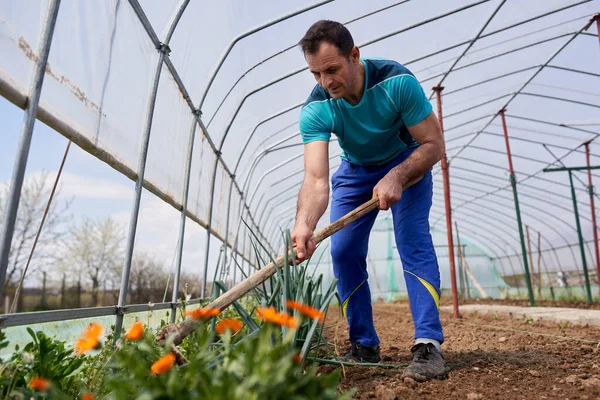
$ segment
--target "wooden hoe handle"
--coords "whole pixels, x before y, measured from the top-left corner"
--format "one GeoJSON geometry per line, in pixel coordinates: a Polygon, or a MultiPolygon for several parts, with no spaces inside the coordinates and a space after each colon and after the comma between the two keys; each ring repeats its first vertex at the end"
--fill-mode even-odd
{"type": "MultiPolygon", "coordinates": [[[[275,274],[276,270],[284,265],[285,256],[281,255],[275,259],[275,263],[270,263],[211,302],[207,307],[223,310],[265,281],[275,274]]],[[[379,207],[379,199],[374,197],[331,224],[325,227],[313,235],[313,239],[317,244],[321,242],[346,226],[379,207]]],[[[173,347],[179,344],[198,327],[198,322],[190,317],[178,324],[173,324],[165,326],[157,333],[156,340],[159,344],[163,344],[169,338],[174,338],[173,347]]],[[[423,177],[420,177],[411,181],[404,186],[404,190],[420,181],[423,177]]],[[[287,255],[288,259],[292,259],[292,251],[290,250],[287,255]]]]}
{"type": "MultiPolygon", "coordinates": [[[[211,302],[207,307],[216,308],[222,310],[226,308],[275,274],[277,268],[281,268],[284,263],[285,257],[282,255],[276,258],[275,263],[270,263],[211,302]]],[[[373,198],[355,209],[333,223],[325,227],[313,235],[313,240],[318,244],[333,234],[361,217],[378,208],[379,204],[378,198],[373,198]]],[[[174,336],[174,345],[178,345],[199,326],[196,320],[188,318],[178,324],[174,324],[163,327],[157,334],[156,339],[159,344],[163,344],[169,337],[174,336]]],[[[288,259],[292,259],[292,251],[288,251],[288,259]]]]}

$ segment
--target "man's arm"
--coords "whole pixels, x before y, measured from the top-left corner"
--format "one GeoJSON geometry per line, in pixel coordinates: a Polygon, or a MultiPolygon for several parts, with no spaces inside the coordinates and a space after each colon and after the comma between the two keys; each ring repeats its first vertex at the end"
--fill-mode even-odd
{"type": "Polygon", "coordinates": [[[385,210],[389,209],[391,205],[400,200],[403,190],[420,178],[442,158],[445,152],[445,141],[436,115],[432,112],[420,122],[408,128],[411,135],[420,145],[406,160],[388,172],[384,178],[376,185],[373,191],[373,195],[379,197],[380,205],[380,209],[385,210]]]}
{"type": "Polygon", "coordinates": [[[305,174],[304,181],[299,193],[296,220],[292,233],[292,243],[296,249],[297,262],[301,262],[311,256],[316,248],[316,244],[310,239],[319,220],[324,213],[328,205],[329,199],[329,155],[328,153],[329,141],[313,141],[305,145],[304,158],[305,174]]]}

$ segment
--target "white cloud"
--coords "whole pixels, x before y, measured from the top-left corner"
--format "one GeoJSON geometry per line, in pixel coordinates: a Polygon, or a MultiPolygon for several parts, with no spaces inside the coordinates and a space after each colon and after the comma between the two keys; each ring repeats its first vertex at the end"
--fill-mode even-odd
{"type": "MultiPolygon", "coordinates": [[[[70,172],[63,171],[60,178],[58,189],[61,196],[66,197],[102,199],[129,200],[133,198],[133,184],[129,186],[106,179],[97,178],[84,176],[70,172]]],[[[47,178],[50,182],[50,186],[53,185],[58,171],[37,171],[27,175],[24,179],[28,180],[35,179],[43,174],[47,174],[47,178]]],[[[2,185],[8,185],[11,181],[4,181],[2,185]]]]}
{"type": "MultiPolygon", "coordinates": [[[[63,172],[60,182],[61,195],[68,197],[85,198],[106,199],[129,200],[133,198],[133,184],[129,186],[114,182],[106,179],[85,177],[80,175],[68,172],[63,172]]],[[[52,173],[53,179],[56,173],[52,173]]]]}

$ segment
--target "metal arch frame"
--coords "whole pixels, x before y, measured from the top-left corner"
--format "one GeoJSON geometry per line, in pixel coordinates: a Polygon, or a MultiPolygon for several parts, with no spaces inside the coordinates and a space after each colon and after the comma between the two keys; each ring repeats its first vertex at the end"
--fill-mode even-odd
{"type": "MultiPolygon", "coordinates": [[[[480,236],[488,240],[492,244],[497,247],[500,251],[504,253],[506,251],[497,242],[503,242],[505,246],[511,249],[515,249],[512,245],[504,240],[501,236],[490,231],[485,227],[479,224],[472,221],[467,221],[465,218],[461,219],[463,223],[460,229],[464,232],[470,232],[474,235],[480,236]],[[479,234],[482,230],[493,236],[491,237],[479,234]],[[494,237],[501,240],[494,240],[494,237]]],[[[511,261],[510,263],[511,270],[513,274],[516,274],[516,270],[511,261]]],[[[440,208],[444,209],[442,206],[436,205],[431,207],[440,208]]],[[[521,261],[521,268],[523,268],[523,265],[521,261]]],[[[486,246],[491,249],[489,245],[486,246]]]]}
{"type": "MultiPolygon", "coordinates": [[[[488,196],[492,195],[497,196],[497,193],[508,188],[508,186],[503,187],[499,188],[495,186],[488,186],[490,187],[496,189],[474,199],[471,199],[462,203],[455,208],[459,208],[460,206],[468,204],[472,202],[477,201],[483,199],[488,196]]],[[[477,171],[454,166],[454,168],[472,173],[479,174],[485,176],[489,178],[493,178],[501,180],[499,177],[477,171]]],[[[538,198],[527,193],[524,197],[532,198],[536,200],[540,200],[538,198]]],[[[460,179],[468,182],[473,180],[468,178],[460,177],[460,179]]],[[[545,190],[531,187],[536,190],[547,191],[545,190]]],[[[559,208],[564,209],[566,207],[559,206],[555,206],[559,208]]],[[[551,203],[546,200],[541,200],[545,203],[551,203]]],[[[585,219],[589,221],[589,217],[585,219]]],[[[437,220],[434,224],[434,227],[437,222],[437,220]]],[[[547,192],[551,193],[550,191],[547,192]]],[[[526,205],[530,206],[529,204],[526,205]]]]}
{"type": "MultiPolygon", "coordinates": [[[[277,216],[284,214],[284,213],[289,211],[289,210],[294,207],[288,207],[283,211],[276,215],[277,216]]],[[[266,236],[270,238],[270,232],[266,226],[265,227],[266,236]]],[[[558,219],[566,225],[571,226],[563,220],[556,217],[558,219]]],[[[539,219],[534,216],[530,216],[534,219],[539,221],[539,219]]],[[[568,243],[562,234],[561,236],[566,243],[568,243]]],[[[501,178],[491,175],[489,175],[500,180],[501,178]]],[[[259,221],[259,225],[261,225],[262,221],[260,219],[259,221]]],[[[528,193],[525,197],[531,197],[528,193]]],[[[500,196],[501,198],[505,199],[504,197],[500,196]]],[[[529,216],[529,213],[525,214],[529,216]]],[[[471,189],[476,190],[476,189],[471,188],[471,189]]],[[[299,183],[295,184],[298,185],[299,183]]],[[[501,189],[498,190],[502,190],[502,187],[501,189]]],[[[529,205],[528,203],[525,204],[529,205]]],[[[501,206],[505,207],[504,205],[501,206]]]]}
{"type": "MultiPolygon", "coordinates": [[[[542,64],[539,68],[521,87],[500,109],[507,109],[512,100],[527,87],[528,84],[533,81],[538,74],[544,69],[546,65],[550,64],[555,57],[559,54],[580,34],[585,30],[585,25],[576,33],[572,35],[570,39],[565,42],[543,65],[542,64]]],[[[481,131],[485,130],[493,121],[496,118],[497,114],[487,122],[480,130],[481,131]]],[[[469,146],[480,134],[476,134],[474,138],[472,138],[470,142],[465,145],[463,149],[469,146]]],[[[454,158],[460,155],[461,151],[457,152],[459,153],[452,157],[450,161],[454,158]]]]}
{"type": "Polygon", "coordinates": [[[179,10],[173,17],[169,24],[169,28],[164,43],[160,42],[138,1],[139,0],[128,0],[156,48],[158,52],[158,57],[151,91],[149,96],[145,126],[140,150],[140,154],[138,166],[138,175],[135,186],[135,192],[127,238],[126,247],[125,260],[122,272],[121,282],[117,307],[117,315],[115,325],[114,338],[115,342],[120,337],[124,316],[121,309],[125,306],[129,284],[129,280],[139,213],[147,156],[159,82],[166,54],[170,51],[168,45],[176,27],[189,1],[190,0],[183,1],[180,6],[179,10]]]}
{"type": "Polygon", "coordinates": [[[241,40],[251,35],[278,23],[295,16],[319,7],[325,4],[332,2],[334,0],[324,0],[312,5],[275,19],[239,35],[231,41],[229,45],[220,58],[209,79],[209,81],[200,99],[198,109],[201,109],[208,93],[216,77],[229,54],[237,43],[241,40]]]}
{"type": "MultiPolygon", "coordinates": [[[[225,60],[237,42],[250,35],[282,21],[293,17],[297,15],[330,2],[334,0],[325,0],[319,3],[283,16],[237,36],[230,44],[220,59],[217,65],[211,74],[209,81],[202,95],[198,107],[194,110],[198,110],[198,114],[201,114],[201,110],[209,90],[214,80],[225,60]]],[[[206,248],[204,264],[202,290],[203,296],[206,291],[206,286],[208,267],[210,242],[211,238],[212,219],[214,204],[214,190],[216,181],[216,177],[219,161],[224,165],[224,161],[222,161],[221,152],[223,145],[223,139],[218,149],[212,147],[216,155],[211,182],[211,198],[209,204],[206,240],[206,248]]],[[[235,181],[235,175],[230,173],[230,178],[235,181]]],[[[243,200],[243,192],[240,191],[240,195],[243,200]]],[[[270,247],[270,242],[265,244],[270,247]]],[[[206,127],[202,128],[206,133],[206,127]]],[[[228,246],[227,241],[224,246],[228,246]]],[[[261,235],[260,230],[257,234],[261,235]]],[[[198,115],[199,122],[201,121],[198,115]]]]}
{"type": "MultiPolygon", "coordinates": [[[[483,33],[495,16],[506,2],[506,0],[501,0],[499,4],[492,14],[488,19],[483,25],[477,34],[470,42],[464,50],[454,61],[454,62],[448,70],[446,70],[440,81],[434,86],[441,88],[444,81],[458,63],[468,52],[471,48],[477,41],[483,33]]],[[[429,101],[433,98],[435,91],[430,94],[429,101]]],[[[441,96],[441,91],[442,90],[438,91],[438,95],[441,96]]]]}
{"type": "Polygon", "coordinates": [[[26,167],[38,108],[48,59],[60,6],[60,0],[51,0],[46,11],[45,19],[39,36],[38,51],[39,57],[36,64],[31,82],[29,98],[25,110],[17,152],[14,164],[5,213],[5,217],[0,234],[0,304],[3,299],[3,291],[8,267],[10,250],[12,242],[25,174],[26,167]]]}
{"type": "MultiPolygon", "coordinates": [[[[511,25],[482,36],[481,38],[487,37],[525,23],[560,11],[569,8],[582,4],[591,0],[588,0],[577,3],[543,14],[522,22],[511,25]]],[[[398,34],[422,25],[433,21],[450,15],[456,12],[456,9],[455,12],[448,13],[422,22],[392,33],[362,44],[363,47],[376,42],[393,35],[398,34]]],[[[429,57],[439,53],[437,52],[405,63],[406,66],[412,63],[429,57]]],[[[268,83],[269,86],[282,80],[289,76],[284,76],[268,83]]],[[[452,47],[443,50],[440,52],[443,52],[456,47],[452,45],[452,47]]],[[[291,74],[295,74],[299,72],[298,69],[291,74]]],[[[495,56],[497,57],[507,53],[502,53],[495,56]]],[[[468,40],[460,45],[462,45],[470,42],[468,40]]],[[[261,90],[265,87],[262,87],[257,90],[261,90]]],[[[462,68],[467,67],[468,65],[461,67],[462,68]]],[[[245,97],[242,101],[242,104],[245,100],[245,97]]],[[[459,9],[461,12],[464,8],[459,9]]],[[[535,43],[532,45],[539,44],[540,43],[535,43]]],[[[474,4],[477,5],[482,2],[474,4]]],[[[474,5],[470,5],[468,8],[474,5]]],[[[231,119],[235,119],[235,116],[231,119]]],[[[250,95],[254,93],[249,93],[250,95]]]]}
{"type": "MultiPolygon", "coordinates": [[[[259,66],[276,57],[296,47],[297,43],[293,45],[285,48],[263,59],[245,71],[236,81],[231,87],[225,95],[219,105],[214,112],[213,115],[209,121],[208,126],[212,122],[229,96],[242,79],[246,77],[249,73],[259,66]]],[[[389,6],[384,7],[375,11],[362,15],[354,19],[342,24],[346,25],[355,22],[359,20],[386,10],[405,3],[411,0],[403,0],[389,6]]]]}
{"type": "MultiPolygon", "coordinates": [[[[576,34],[576,32],[568,32],[570,33],[565,33],[552,37],[548,38],[516,48],[500,53],[494,55],[468,64],[463,65],[455,69],[454,71],[458,71],[464,69],[483,63],[517,52],[546,43],[566,37],[571,36],[576,34]]],[[[444,76],[444,72],[424,78],[420,82],[426,82],[444,76]]]]}
{"type": "MultiPolygon", "coordinates": [[[[498,222],[503,222],[503,221],[494,216],[484,213],[487,217],[498,222]]],[[[548,239],[544,236],[544,241],[549,245],[548,249],[552,250],[554,247],[548,239]]],[[[556,259],[557,265],[561,271],[562,269],[560,261],[555,251],[554,253],[556,259]]],[[[507,213],[496,210],[491,210],[495,213],[505,216],[509,216],[507,213]]],[[[482,213],[482,211],[478,209],[476,211],[473,207],[469,206],[464,209],[469,209],[475,211],[473,212],[482,213]]],[[[558,233],[563,239],[567,243],[569,242],[559,233],[558,233]]],[[[542,222],[542,225],[551,226],[546,224],[542,222]]],[[[479,207],[485,207],[480,205],[476,205],[479,207]]],[[[573,251],[572,253],[573,257],[575,257],[573,251]]],[[[558,232],[554,228],[553,231],[558,232]]],[[[461,193],[459,190],[458,192],[460,195],[461,193]]],[[[458,186],[456,183],[454,186],[458,186]]],[[[489,211],[490,209],[485,208],[489,211]]]]}
{"type": "MultiPolygon", "coordinates": [[[[572,226],[567,222],[563,220],[563,219],[551,214],[547,214],[550,215],[567,226],[572,228],[572,226]]],[[[523,212],[523,214],[535,220],[538,220],[538,218],[528,212],[523,212]]],[[[474,200],[470,200],[464,202],[460,204],[460,207],[464,207],[467,204],[471,203],[474,200]]],[[[566,245],[570,243],[561,234],[556,231],[555,232],[565,241],[566,245]]],[[[588,244],[585,244],[589,254],[592,254],[588,244]]],[[[571,248],[572,255],[576,265],[576,257],[571,248]]],[[[497,191],[491,192],[485,195],[486,196],[490,194],[496,195],[497,191]]],[[[484,196],[479,196],[476,200],[483,199],[484,196]]],[[[509,208],[508,206],[504,206],[504,208],[509,208]]],[[[506,198],[498,196],[506,200],[506,198]]],[[[442,217],[438,217],[438,221],[439,219],[442,217]]],[[[533,207],[528,204],[528,206],[533,207]]],[[[463,179],[465,178],[460,178],[463,179]]],[[[493,203],[496,204],[498,203],[493,203]]]]}
{"type": "MultiPolygon", "coordinates": [[[[266,85],[263,85],[263,87],[256,89],[248,94],[242,101],[239,105],[226,130],[226,132],[224,136],[223,137],[222,141],[223,143],[225,139],[227,134],[241,107],[247,98],[247,97],[251,95],[257,91],[261,90],[267,86],[267,87],[271,85],[272,84],[279,82],[279,81],[297,73],[299,72],[297,70],[290,75],[280,78],[274,81],[272,81],[266,85]]],[[[509,29],[513,26],[509,27],[506,27],[500,30],[491,33],[487,35],[486,36],[508,29],[509,29]]],[[[376,41],[381,40],[390,36],[385,36],[374,40],[376,41]]],[[[547,13],[543,15],[543,16],[551,14],[557,11],[552,11],[554,12],[547,13]]],[[[372,43],[375,41],[370,41],[372,42],[366,42],[368,43],[364,45],[367,45],[372,43]]],[[[411,27],[401,30],[403,31],[407,30],[412,28],[411,27]]],[[[582,3],[578,3],[577,5],[582,4],[584,3],[582,1],[582,3]]],[[[420,23],[418,26],[423,24],[424,23],[420,23]]],[[[470,42],[474,43],[474,40],[470,42]]],[[[427,23],[432,21],[427,21],[429,22],[424,22],[427,23]]],[[[514,26],[518,25],[517,23],[516,25],[512,25],[514,26]]],[[[571,5],[571,6],[575,6],[576,5],[571,5]]]]}
{"type": "MultiPolygon", "coordinates": [[[[534,200],[543,202],[544,203],[551,204],[555,207],[560,209],[564,211],[571,212],[571,210],[564,206],[553,203],[545,199],[535,196],[528,193],[523,195],[523,197],[530,198],[534,200]]],[[[500,187],[490,185],[486,187],[495,189],[484,194],[487,195],[497,195],[501,192],[509,188],[511,185],[507,185],[500,187]]],[[[477,184],[481,183],[473,179],[462,176],[459,179],[466,182],[472,182],[477,184]]],[[[479,197],[472,199],[473,200],[465,203],[468,204],[477,200],[482,199],[486,196],[479,196],[479,197]]],[[[496,178],[500,180],[502,178],[496,178]]]]}
{"type": "MultiPolygon", "coordinates": [[[[547,214],[549,215],[564,223],[568,226],[570,226],[570,225],[561,219],[549,213],[547,214]]],[[[493,188],[497,191],[503,190],[504,188],[497,189],[497,187],[492,185],[484,185],[485,187],[489,187],[493,188]]],[[[470,187],[464,186],[472,190],[479,190],[472,187],[470,187]]],[[[289,207],[285,209],[285,212],[289,211],[289,210],[294,207],[289,207]]],[[[541,201],[551,204],[553,204],[545,200],[542,199],[541,201]]],[[[261,225],[262,221],[263,220],[259,219],[258,224],[261,225]]],[[[500,205],[504,208],[509,208],[502,204],[500,205]]],[[[527,197],[533,197],[528,194],[524,196],[527,197]]],[[[296,183],[296,184],[291,187],[293,187],[300,184],[301,183],[296,183]]],[[[498,195],[498,196],[503,199],[507,199],[506,198],[498,195]]],[[[528,202],[523,204],[530,206],[528,202]]],[[[281,211],[280,213],[275,216],[277,216],[282,215],[281,211]]],[[[500,178],[494,176],[495,178],[500,179],[500,178]]],[[[476,183],[481,184],[481,181],[476,183]]],[[[536,198],[536,200],[541,200],[538,198],[536,198]]],[[[561,209],[563,207],[557,206],[561,209]]],[[[537,219],[538,218],[534,217],[533,218],[537,220],[537,219]]],[[[461,207],[463,203],[461,203],[461,207]]],[[[265,229],[267,228],[265,225],[265,229]]],[[[566,239],[564,239],[565,241],[566,243],[566,239]]],[[[567,210],[566,208],[563,209],[567,210]]]]}
{"type": "MultiPolygon", "coordinates": [[[[261,175],[260,180],[259,178],[259,183],[268,175],[274,171],[278,169],[278,167],[273,167],[261,175]]],[[[238,226],[234,240],[235,243],[237,243],[239,235],[241,224],[242,223],[238,222],[238,226]]],[[[291,158],[286,160],[278,165],[285,165],[294,159],[303,155],[300,152],[299,156],[294,156],[291,158]]],[[[246,178],[244,183],[244,187],[250,182],[251,178],[251,173],[249,173],[246,178]]],[[[249,202],[250,204],[256,193],[256,187],[253,192],[251,197],[249,197],[249,202]]],[[[298,174],[304,170],[300,170],[292,173],[287,176],[292,176],[298,174]]],[[[339,157],[340,154],[330,155],[329,159],[339,157]]],[[[240,216],[240,220],[242,215],[241,211],[240,209],[238,213],[240,216]]],[[[266,234],[265,237],[270,238],[266,234]]],[[[258,182],[256,186],[258,188],[258,182]]]]}
{"type": "MultiPolygon", "coordinates": [[[[168,63],[168,56],[165,60],[165,63],[168,63]]],[[[146,27],[145,24],[144,27],[146,27]]],[[[210,232],[210,229],[209,230],[210,232]]]]}
{"type": "MultiPolygon", "coordinates": [[[[503,53],[493,56],[493,58],[495,58],[511,52],[513,52],[517,50],[512,50],[511,51],[503,53]]],[[[558,36],[549,40],[553,40],[559,37],[561,37],[571,35],[576,35],[574,34],[570,33],[562,35],[558,36]]],[[[526,47],[530,47],[537,44],[545,42],[546,40],[539,42],[526,46],[526,47]]],[[[512,94],[507,94],[497,99],[491,100],[493,101],[488,101],[488,103],[510,95],[512,94]]],[[[476,63],[479,63],[487,60],[486,58],[485,60],[481,60],[476,63]]],[[[466,67],[471,65],[471,64],[461,67],[462,68],[466,67]]],[[[543,65],[538,67],[539,69],[543,68],[543,65]]],[[[450,115],[446,116],[448,118],[455,114],[450,115]]],[[[477,84],[481,84],[486,82],[480,82],[477,84]]],[[[518,51],[524,48],[520,48],[519,47],[518,51]]],[[[466,110],[462,110],[461,113],[465,111],[466,110]]],[[[475,136],[478,133],[474,133],[475,136]]],[[[516,71],[519,72],[523,72],[521,71],[516,71]]],[[[506,76],[506,73],[505,75],[502,76],[506,76]]],[[[528,68],[531,69],[533,68],[528,68]]]]}
{"type": "MultiPolygon", "coordinates": [[[[233,173],[235,175],[239,167],[242,158],[252,138],[257,130],[261,125],[297,108],[300,105],[294,105],[260,121],[260,122],[255,125],[247,139],[235,165],[233,173]]],[[[232,181],[229,188],[225,236],[225,242],[228,242],[230,218],[233,181],[232,181]]],[[[295,122],[294,124],[287,126],[271,135],[264,141],[258,147],[271,138],[295,125],[295,122]]],[[[227,255],[227,249],[226,247],[223,257],[224,261],[223,264],[225,264],[227,255]]],[[[242,186],[242,193],[246,191],[245,182],[242,186]]],[[[259,222],[256,226],[260,226],[259,222]]],[[[234,247],[232,246],[232,252],[234,247]]]]}
{"type": "MultiPolygon", "coordinates": [[[[194,116],[192,124],[191,131],[195,132],[196,124],[199,125],[216,157],[216,161],[221,163],[225,172],[227,172],[239,191],[239,187],[229,169],[218,153],[214,144],[201,118],[201,112],[195,108],[185,87],[177,71],[168,56],[168,51],[165,51],[163,60],[170,72],[189,107],[194,116]]],[[[168,46],[158,42],[158,39],[137,0],[129,0],[139,19],[157,48],[161,48],[163,50],[168,50],[168,46]]],[[[181,18],[183,11],[181,8],[188,6],[189,0],[183,0],[181,4],[179,12],[173,17],[176,19],[181,18]]],[[[186,169],[191,169],[193,147],[188,147],[188,156],[186,169]]],[[[183,243],[183,230],[180,225],[180,232],[179,245],[182,249],[183,243]]],[[[205,229],[211,235],[211,227],[207,223],[205,229]]],[[[171,27],[167,35],[172,35],[175,28],[171,27]]],[[[203,278],[203,284],[206,285],[206,275],[203,278]]],[[[204,227],[201,220],[197,219],[197,222],[204,227]]],[[[176,269],[180,270],[180,263],[176,269]]],[[[253,222],[251,214],[249,219],[253,222]]],[[[182,218],[183,224],[186,220],[182,218]]],[[[218,236],[214,231],[215,236],[218,236]]]]}
{"type": "MultiPolygon", "coordinates": [[[[212,224],[212,218],[214,203],[214,190],[216,179],[217,162],[220,157],[220,153],[229,131],[243,105],[248,98],[254,94],[273,85],[308,69],[306,66],[296,70],[267,83],[253,90],[246,94],[237,107],[226,128],[217,151],[218,156],[213,169],[213,177],[211,181],[211,199],[209,205],[209,209],[208,232],[212,224]]],[[[390,37],[417,27],[465,10],[490,0],[479,0],[478,2],[471,4],[432,18],[411,26],[389,34],[365,43],[359,46],[365,47],[378,41],[384,40],[390,37]]],[[[208,253],[207,251],[204,264],[205,276],[208,266],[208,253]]],[[[207,233],[206,248],[209,248],[210,242],[210,233],[207,233]]],[[[206,90],[198,109],[200,109],[207,92],[206,90]]],[[[205,286],[205,279],[203,285],[203,291],[205,286]]],[[[220,64],[224,61],[224,56],[220,64]]],[[[214,78],[213,76],[211,83],[214,78]]]]}
{"type": "MultiPolygon", "coordinates": [[[[250,183],[250,178],[259,162],[268,154],[291,147],[298,145],[294,144],[282,147],[276,147],[283,143],[284,143],[297,135],[298,134],[293,134],[282,139],[278,141],[271,145],[256,156],[253,161],[252,165],[242,187],[244,194],[246,190],[246,185],[250,183]]],[[[229,227],[231,208],[231,189],[230,194],[228,201],[228,207],[226,217],[226,233],[225,237],[227,243],[229,240],[229,227]]],[[[226,248],[223,254],[223,265],[227,264],[226,254],[227,254],[226,248]]],[[[255,225],[260,229],[259,222],[255,225]]],[[[241,210],[238,209],[238,214],[241,214],[241,210]]],[[[242,205],[240,201],[240,209],[242,205]]],[[[249,202],[252,200],[250,198],[249,202]]],[[[232,248],[233,251],[233,245],[232,248]]]]}
{"type": "MultiPolygon", "coordinates": [[[[238,212],[240,215],[240,221],[238,221],[238,225],[234,241],[234,246],[232,248],[237,249],[238,242],[241,224],[242,215],[243,209],[238,212]]],[[[298,171],[295,171],[282,178],[275,182],[270,186],[271,188],[275,185],[284,181],[294,176],[299,174],[302,170],[298,171]]],[[[244,241],[243,248],[245,248],[245,242],[246,238],[244,236],[244,241]]],[[[262,195],[260,200],[259,198],[259,204],[261,199],[262,201],[262,195]]],[[[265,236],[268,238],[268,235],[265,236]]],[[[264,192],[263,195],[264,197],[264,192]]]]}
{"type": "MultiPolygon", "coordinates": [[[[545,17],[589,2],[591,0],[585,0],[576,3],[570,4],[564,7],[559,8],[504,27],[480,36],[479,40],[513,28],[545,17]]],[[[297,45],[295,44],[265,58],[245,71],[232,86],[224,97],[220,104],[215,111],[213,116],[209,122],[209,126],[212,120],[233,90],[242,79],[250,72],[257,67],[289,50],[293,49],[297,45]]],[[[439,54],[470,43],[470,39],[469,40],[453,45],[421,58],[418,58],[404,65],[409,65],[410,63],[420,61],[431,56],[439,54]]],[[[408,1],[404,0],[377,10],[373,12],[365,14],[359,17],[345,23],[345,25],[355,22],[366,17],[371,16],[377,13],[402,4],[408,1]]],[[[432,22],[433,21],[429,21],[425,23],[432,22]]],[[[400,31],[395,34],[401,33],[400,31]]]]}
{"type": "MultiPolygon", "coordinates": [[[[562,238],[566,245],[570,243],[568,241],[559,231],[547,224],[537,217],[529,213],[523,212],[523,214],[547,227],[550,227],[550,230],[557,234],[561,238],[562,238]]],[[[474,206],[482,207],[484,206],[474,203],[471,205],[466,206],[464,205],[462,206],[466,209],[470,209],[472,210],[474,206]]],[[[508,214],[503,211],[487,208],[501,215],[508,216],[508,214]]],[[[546,242],[549,244],[550,248],[555,247],[550,241],[545,238],[546,242]]],[[[560,222],[567,223],[561,219],[557,218],[560,222]]],[[[459,190],[457,193],[467,195],[459,190]]],[[[502,207],[507,209],[510,207],[502,205],[502,207]]],[[[576,254],[572,253],[573,257],[575,261],[575,255],[576,254]]],[[[492,200],[486,199],[487,202],[491,202],[492,200]]],[[[487,217],[492,218],[491,215],[487,217]]],[[[460,186],[456,184],[454,186],[460,186]]],[[[480,213],[482,211],[476,211],[480,213]]]]}

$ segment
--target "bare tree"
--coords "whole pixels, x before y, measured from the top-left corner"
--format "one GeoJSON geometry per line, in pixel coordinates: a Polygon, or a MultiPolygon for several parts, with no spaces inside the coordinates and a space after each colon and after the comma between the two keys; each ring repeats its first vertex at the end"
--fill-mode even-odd
{"type": "Polygon", "coordinates": [[[71,228],[69,240],[64,241],[65,255],[62,264],[62,270],[91,284],[92,303],[95,307],[99,305],[99,298],[98,294],[101,282],[118,279],[123,264],[124,256],[123,242],[124,238],[122,228],[109,217],[98,221],[86,218],[78,225],[71,228]]]}
{"type": "Polygon", "coordinates": [[[131,302],[137,304],[149,302],[162,302],[163,294],[169,278],[168,273],[162,263],[153,259],[148,253],[142,252],[136,254],[133,260],[130,274],[129,291],[131,298],[131,302]]]}
{"type": "MultiPolygon", "coordinates": [[[[12,243],[9,253],[9,261],[4,289],[6,293],[14,288],[20,279],[42,219],[44,214],[53,184],[48,172],[43,172],[38,174],[33,174],[25,179],[22,190],[12,243]]],[[[68,211],[72,201],[57,201],[60,190],[55,193],[54,200],[49,209],[48,214],[29,267],[28,276],[40,270],[43,266],[56,261],[56,244],[66,234],[66,225],[71,218],[68,211]]],[[[0,187],[0,225],[4,222],[6,204],[10,187],[8,183],[0,187]]]]}

